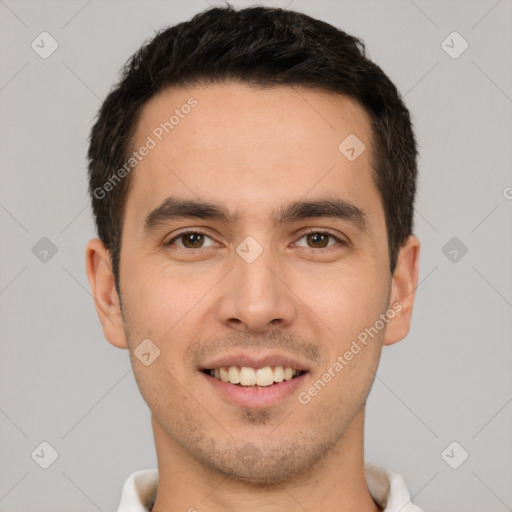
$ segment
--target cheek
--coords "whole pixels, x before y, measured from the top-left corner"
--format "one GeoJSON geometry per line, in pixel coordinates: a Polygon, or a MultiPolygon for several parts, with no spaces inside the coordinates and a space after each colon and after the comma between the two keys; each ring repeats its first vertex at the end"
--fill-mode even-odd
{"type": "Polygon", "coordinates": [[[321,318],[333,337],[342,345],[350,338],[354,338],[364,329],[374,324],[386,309],[389,290],[388,284],[368,265],[363,269],[352,267],[343,268],[325,275],[319,275],[317,281],[309,275],[301,290],[297,295],[304,297],[304,302],[321,318]]]}
{"type": "Polygon", "coordinates": [[[170,335],[181,320],[187,316],[207,290],[203,279],[199,287],[197,276],[188,275],[167,265],[155,264],[148,264],[130,268],[130,278],[126,280],[123,290],[123,302],[125,306],[126,316],[130,323],[130,330],[133,338],[148,338],[157,340],[170,335]]]}
{"type": "Polygon", "coordinates": [[[151,366],[146,367],[136,360],[132,359],[135,380],[142,396],[156,420],[167,427],[169,433],[183,435],[190,430],[193,425],[189,420],[201,414],[201,409],[194,397],[196,393],[188,393],[184,384],[185,378],[177,373],[178,369],[172,367],[161,355],[151,366]]]}
{"type": "Polygon", "coordinates": [[[305,301],[318,315],[326,326],[324,343],[327,359],[319,373],[313,376],[313,384],[317,382],[315,389],[311,389],[311,393],[322,392],[325,402],[319,399],[319,403],[330,404],[337,403],[341,406],[359,406],[370,390],[379,362],[385,327],[379,316],[386,313],[387,301],[387,284],[382,278],[378,278],[369,268],[365,273],[351,269],[331,276],[323,287],[318,288],[313,292],[309,291],[309,298],[305,301]]]}
{"type": "Polygon", "coordinates": [[[184,367],[184,355],[191,338],[201,335],[201,323],[196,318],[206,302],[201,302],[215,281],[204,274],[179,271],[169,266],[155,262],[130,271],[135,278],[127,282],[122,294],[126,294],[125,308],[125,319],[129,331],[127,335],[135,374],[144,395],[151,397],[157,389],[170,388],[174,393],[179,392],[180,383],[187,381],[189,368],[184,367]],[[159,351],[154,363],[149,368],[141,364],[134,353],[140,343],[147,338],[155,344],[159,351]],[[154,364],[155,370],[151,371],[154,364]]]}

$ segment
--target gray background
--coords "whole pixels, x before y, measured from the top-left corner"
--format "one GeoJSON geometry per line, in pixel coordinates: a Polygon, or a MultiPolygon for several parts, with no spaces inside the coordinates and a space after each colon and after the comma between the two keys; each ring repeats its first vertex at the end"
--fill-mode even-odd
{"type": "MultiPolygon", "coordinates": [[[[411,332],[406,340],[384,349],[379,372],[367,403],[366,460],[387,464],[404,476],[415,502],[428,511],[512,511],[512,379],[511,364],[512,290],[512,177],[511,168],[512,120],[512,3],[508,1],[314,1],[288,0],[272,2],[316,16],[366,40],[369,54],[399,87],[413,116],[420,147],[420,177],[415,231],[422,241],[420,279],[411,332]],[[456,30],[470,45],[457,59],[447,54],[441,42],[456,30]]],[[[124,479],[134,470],[157,466],[148,411],[134,381],[127,352],[114,348],[104,339],[89,290],[84,261],[86,241],[96,236],[87,195],[86,159],[87,139],[93,118],[126,59],[159,28],[177,23],[208,7],[206,0],[174,1],[43,1],[0,0],[0,43],[2,50],[0,75],[1,157],[0,221],[2,237],[0,273],[1,350],[0,369],[0,511],[115,511],[124,479]],[[42,31],[48,31],[60,46],[45,60],[30,47],[42,31]],[[52,454],[30,456],[46,440],[59,454],[48,470],[38,465],[52,454]],[[58,248],[44,258],[45,236],[58,248]]],[[[453,53],[463,48],[461,39],[447,39],[453,53]]],[[[250,2],[233,1],[234,6],[248,6],[250,2]]]]}

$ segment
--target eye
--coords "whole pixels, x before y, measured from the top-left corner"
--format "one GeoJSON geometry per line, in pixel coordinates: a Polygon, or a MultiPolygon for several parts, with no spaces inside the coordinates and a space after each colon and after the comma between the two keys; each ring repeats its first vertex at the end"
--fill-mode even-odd
{"type": "MultiPolygon", "coordinates": [[[[329,239],[333,239],[343,245],[347,245],[342,240],[333,234],[329,232],[319,231],[311,231],[304,234],[299,240],[306,238],[308,244],[310,243],[313,245],[308,248],[319,249],[329,247],[328,243],[329,239]]],[[[334,243],[330,246],[335,245],[334,243]]]]}
{"type": "Polygon", "coordinates": [[[211,240],[213,239],[206,234],[199,231],[190,230],[188,231],[184,231],[174,237],[163,244],[166,246],[176,245],[185,249],[200,249],[205,247],[203,244],[205,237],[211,240]],[[182,245],[173,243],[178,240],[182,240],[183,241],[182,245]]]}
{"type": "MultiPolygon", "coordinates": [[[[178,247],[185,249],[203,249],[211,246],[214,244],[204,245],[205,238],[210,239],[213,243],[213,239],[208,235],[200,231],[194,230],[183,231],[164,244],[164,246],[170,246],[175,245],[178,247]],[[175,243],[177,241],[181,241],[181,244],[175,243]]],[[[307,239],[308,248],[317,249],[323,249],[337,244],[335,243],[329,245],[329,241],[333,240],[343,245],[348,245],[335,235],[329,232],[316,230],[318,231],[311,231],[302,235],[298,240],[307,239]]]]}

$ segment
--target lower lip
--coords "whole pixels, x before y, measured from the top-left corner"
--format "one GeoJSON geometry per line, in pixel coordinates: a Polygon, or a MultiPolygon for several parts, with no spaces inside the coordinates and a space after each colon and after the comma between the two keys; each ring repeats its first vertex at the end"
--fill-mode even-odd
{"type": "Polygon", "coordinates": [[[307,374],[306,372],[290,380],[268,386],[256,388],[250,388],[239,386],[222,381],[203,372],[201,372],[205,379],[222,398],[227,401],[243,407],[258,408],[269,407],[278,403],[295,392],[303,384],[307,374]]]}

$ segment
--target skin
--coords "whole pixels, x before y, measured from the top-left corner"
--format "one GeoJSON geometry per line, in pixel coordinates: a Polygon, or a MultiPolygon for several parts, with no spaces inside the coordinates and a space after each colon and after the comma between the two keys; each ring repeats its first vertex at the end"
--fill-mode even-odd
{"type": "Polygon", "coordinates": [[[99,239],[89,241],[86,251],[86,270],[106,339],[116,347],[129,349],[135,378],[151,413],[160,478],[154,511],[257,511],[382,511],[371,498],[364,475],[364,407],[378,367],[382,346],[396,343],[408,334],[418,276],[419,240],[412,234],[402,247],[394,274],[390,274],[384,211],[371,166],[371,118],[361,106],[341,95],[283,86],[265,90],[233,82],[223,84],[170,89],[152,98],[144,107],[134,135],[134,147],[140,147],[155,128],[192,95],[199,103],[137,166],[126,203],[120,261],[121,310],[107,251],[99,239]],[[210,357],[242,348],[256,355],[274,349],[306,362],[310,368],[298,390],[272,406],[259,408],[239,407],[221,398],[198,369],[199,363],[210,357]],[[310,218],[272,228],[269,213],[290,200],[313,199],[327,195],[350,201],[366,214],[365,231],[342,219],[310,218]],[[219,202],[240,215],[239,221],[228,225],[216,220],[182,219],[163,224],[149,235],[142,230],[144,217],[170,195],[219,202]],[[311,387],[365,328],[371,326],[397,301],[402,309],[306,406],[296,396],[311,387]],[[363,142],[367,149],[352,163],[338,149],[339,143],[352,132],[363,142]],[[133,350],[147,337],[160,349],[160,356],[147,367],[134,356],[133,350]],[[264,248],[262,254],[250,264],[237,254],[236,247],[250,235],[264,248]],[[184,228],[195,228],[208,236],[195,246],[182,237],[172,246],[163,246],[184,228]],[[308,228],[332,232],[347,244],[331,239],[323,244],[304,236],[308,228]]]}

